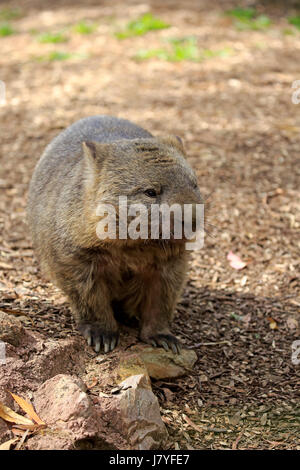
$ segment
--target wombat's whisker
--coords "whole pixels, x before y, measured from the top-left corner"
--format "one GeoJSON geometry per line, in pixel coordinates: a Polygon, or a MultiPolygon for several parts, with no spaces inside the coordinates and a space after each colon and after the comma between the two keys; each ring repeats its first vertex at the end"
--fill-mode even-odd
{"type": "Polygon", "coordinates": [[[206,204],[207,202],[210,198],[216,191],[216,189],[214,189],[207,195],[203,195],[204,203],[206,204]]]}

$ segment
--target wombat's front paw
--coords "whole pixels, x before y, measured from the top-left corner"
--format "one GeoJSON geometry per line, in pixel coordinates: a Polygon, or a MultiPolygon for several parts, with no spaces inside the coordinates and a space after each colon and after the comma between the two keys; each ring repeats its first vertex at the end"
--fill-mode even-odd
{"type": "Polygon", "coordinates": [[[80,323],[78,326],[79,331],[85,338],[89,346],[93,346],[94,350],[98,353],[102,347],[105,353],[111,351],[115,348],[118,343],[119,335],[119,331],[112,331],[103,327],[104,326],[97,323],[80,323]]]}
{"type": "Polygon", "coordinates": [[[170,348],[172,350],[174,354],[180,354],[181,352],[181,343],[176,337],[171,334],[155,334],[146,338],[142,338],[144,341],[150,344],[154,347],[163,347],[167,352],[170,348]]]}

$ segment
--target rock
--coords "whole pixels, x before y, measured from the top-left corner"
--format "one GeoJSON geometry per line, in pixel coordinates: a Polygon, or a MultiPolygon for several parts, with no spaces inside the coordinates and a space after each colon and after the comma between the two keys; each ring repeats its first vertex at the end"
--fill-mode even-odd
{"type": "Polygon", "coordinates": [[[83,347],[85,344],[83,338],[75,337],[71,337],[57,340],[49,339],[45,341],[38,342],[35,347],[39,353],[30,357],[25,365],[27,377],[34,381],[38,377],[39,383],[41,383],[59,374],[78,374],[84,370],[85,350],[83,347]]]}
{"type": "Polygon", "coordinates": [[[143,374],[149,376],[144,362],[138,354],[134,354],[126,354],[121,357],[119,365],[116,371],[116,380],[118,383],[122,381],[131,376],[137,376],[143,374]]]}
{"type": "Polygon", "coordinates": [[[38,434],[31,437],[27,440],[26,445],[26,450],[70,450],[74,449],[74,441],[71,436],[65,435],[56,431],[56,432],[51,431],[47,429],[44,429],[42,434],[38,434]]]}
{"type": "Polygon", "coordinates": [[[183,349],[181,354],[177,355],[170,351],[165,351],[164,349],[138,345],[133,347],[130,351],[134,351],[134,354],[125,356],[120,363],[120,367],[122,371],[126,371],[126,362],[131,366],[127,369],[133,368],[133,364],[136,358],[136,364],[143,364],[151,378],[158,379],[174,378],[188,374],[193,367],[197,359],[196,351],[183,349]]]}
{"type": "Polygon", "coordinates": [[[43,434],[38,434],[30,438],[26,443],[26,449],[31,450],[117,450],[117,447],[109,444],[103,439],[95,437],[96,438],[85,438],[74,441],[71,435],[66,435],[66,433],[62,432],[48,430],[43,430],[43,434]]]}
{"type": "Polygon", "coordinates": [[[0,444],[1,444],[7,440],[10,439],[9,432],[9,428],[7,424],[4,420],[0,418],[0,444]]]}
{"type": "Polygon", "coordinates": [[[85,386],[79,378],[71,376],[60,374],[45,382],[34,395],[34,405],[39,416],[47,423],[48,427],[39,438],[29,438],[28,443],[28,449],[57,449],[88,448],[88,443],[92,448],[111,449],[130,449],[141,450],[161,448],[168,436],[166,428],[161,418],[158,401],[152,391],[149,376],[142,374],[129,377],[119,385],[119,392],[111,397],[106,398],[102,397],[98,399],[98,406],[95,406],[85,391],[85,386]]]}
{"type": "Polygon", "coordinates": [[[5,401],[8,406],[11,398],[7,391],[12,391],[17,394],[21,394],[25,399],[27,393],[31,393],[35,391],[47,380],[59,374],[80,374],[84,369],[86,356],[83,348],[81,338],[73,337],[57,340],[44,340],[38,333],[25,331],[21,346],[17,347],[6,344],[6,357],[5,364],[0,366],[0,400],[5,401]]]}
{"type": "Polygon", "coordinates": [[[141,375],[132,376],[123,381],[120,385],[121,388],[120,395],[116,397],[117,407],[120,411],[119,428],[129,442],[132,449],[139,450],[161,449],[169,435],[161,418],[158,401],[151,389],[151,384],[148,375],[141,374],[141,375]]]}
{"type": "Polygon", "coordinates": [[[10,315],[0,310],[0,340],[4,342],[8,343],[14,346],[18,346],[21,342],[22,339],[25,334],[25,330],[20,321],[12,315],[10,315]]]}
{"type": "Polygon", "coordinates": [[[92,402],[85,392],[86,388],[82,381],[77,377],[60,374],[43,383],[34,395],[34,402],[37,412],[44,421],[49,425],[55,424],[56,428],[72,428],[75,421],[81,421],[92,416],[94,411],[92,402]]]}
{"type": "Polygon", "coordinates": [[[35,408],[39,416],[44,420],[47,425],[42,434],[33,437],[28,440],[27,445],[27,449],[84,449],[88,448],[109,449],[117,449],[110,440],[105,438],[105,434],[108,430],[103,431],[104,425],[98,418],[94,405],[86,392],[86,387],[79,377],[60,374],[43,383],[34,395],[34,402],[35,408]]]}
{"type": "Polygon", "coordinates": [[[126,379],[120,383],[120,387],[119,389],[120,391],[124,391],[131,388],[136,388],[152,390],[151,386],[151,382],[149,377],[147,373],[146,374],[134,375],[131,376],[126,379]]]}

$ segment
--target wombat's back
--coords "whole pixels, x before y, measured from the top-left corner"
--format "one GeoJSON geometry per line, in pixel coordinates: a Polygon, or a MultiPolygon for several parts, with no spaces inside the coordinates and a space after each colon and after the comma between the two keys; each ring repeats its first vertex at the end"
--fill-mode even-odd
{"type": "Polygon", "coordinates": [[[127,120],[109,116],[99,115],[81,119],[70,126],[62,132],[50,143],[45,152],[47,155],[50,151],[54,156],[58,154],[62,156],[67,154],[74,153],[81,148],[81,143],[85,141],[112,142],[118,140],[125,139],[148,138],[153,136],[149,132],[127,120]]]}

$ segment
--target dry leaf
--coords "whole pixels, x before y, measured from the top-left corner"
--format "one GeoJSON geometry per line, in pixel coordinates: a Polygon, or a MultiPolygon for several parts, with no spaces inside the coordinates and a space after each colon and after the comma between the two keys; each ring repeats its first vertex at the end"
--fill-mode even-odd
{"type": "Polygon", "coordinates": [[[0,269],[8,270],[12,270],[15,268],[11,265],[3,262],[0,262],[0,269]]]}
{"type": "Polygon", "coordinates": [[[299,325],[297,320],[295,318],[291,317],[289,317],[286,322],[289,329],[292,330],[297,329],[299,325]]]}
{"type": "Polygon", "coordinates": [[[243,430],[238,436],[234,442],[233,442],[232,446],[232,450],[237,450],[239,442],[243,435],[243,430]]]}
{"type": "Polygon", "coordinates": [[[16,413],[8,407],[0,403],[0,417],[6,421],[26,426],[31,426],[35,424],[29,419],[23,416],[16,413]]]}
{"type": "Polygon", "coordinates": [[[30,403],[26,401],[22,398],[10,392],[10,393],[14,399],[18,404],[26,413],[32,419],[38,424],[41,425],[45,425],[45,422],[42,421],[36,413],[31,403],[30,403]]]}
{"type": "Polygon", "coordinates": [[[22,437],[18,443],[15,449],[16,450],[20,450],[23,444],[29,433],[29,429],[27,429],[24,433],[22,437]]]}
{"type": "Polygon", "coordinates": [[[12,433],[16,436],[22,437],[24,435],[25,431],[25,430],[18,429],[17,427],[13,427],[11,430],[12,433]]]}
{"type": "Polygon", "coordinates": [[[98,379],[99,378],[95,377],[87,384],[86,385],[88,390],[92,389],[92,388],[98,384],[98,379]]]}
{"type": "Polygon", "coordinates": [[[269,317],[267,318],[270,323],[269,322],[269,327],[272,329],[278,329],[277,322],[271,317],[269,317]]]}
{"type": "Polygon", "coordinates": [[[11,446],[19,440],[18,438],[14,438],[12,439],[11,439],[5,442],[0,445],[0,450],[10,450],[11,446]]]}
{"type": "Polygon", "coordinates": [[[250,312],[248,313],[242,317],[242,321],[244,322],[246,328],[248,327],[251,320],[251,314],[250,312]]]}
{"type": "Polygon", "coordinates": [[[237,255],[236,255],[231,251],[230,251],[227,256],[227,260],[231,261],[230,262],[230,266],[237,270],[240,270],[244,268],[247,264],[241,260],[241,258],[237,255]]]}
{"type": "Polygon", "coordinates": [[[187,424],[189,424],[192,428],[198,432],[202,433],[203,431],[203,429],[202,429],[190,420],[190,418],[189,418],[184,414],[183,413],[183,417],[187,424]]]}
{"type": "Polygon", "coordinates": [[[27,429],[31,431],[35,431],[43,428],[44,426],[32,423],[31,425],[27,425],[17,424],[14,426],[14,429],[27,430],[27,429]]]}

